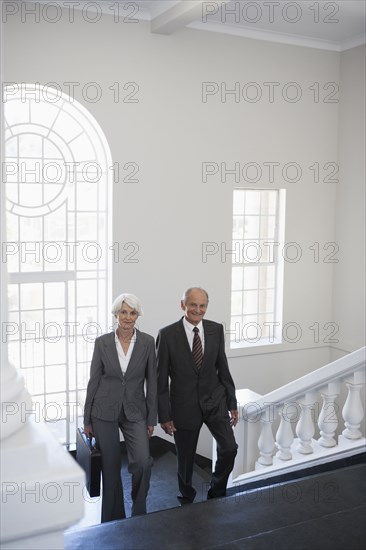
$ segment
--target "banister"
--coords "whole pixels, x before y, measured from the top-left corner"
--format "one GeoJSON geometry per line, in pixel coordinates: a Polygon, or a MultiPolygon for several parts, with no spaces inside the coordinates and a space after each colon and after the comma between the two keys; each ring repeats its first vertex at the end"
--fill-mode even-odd
{"type": "Polygon", "coordinates": [[[363,347],[316,370],[304,376],[260,397],[256,401],[256,408],[251,408],[246,411],[246,416],[248,420],[258,416],[259,410],[264,411],[268,405],[281,405],[309,392],[320,388],[333,381],[347,376],[365,367],[366,363],[366,347],[363,347]]]}

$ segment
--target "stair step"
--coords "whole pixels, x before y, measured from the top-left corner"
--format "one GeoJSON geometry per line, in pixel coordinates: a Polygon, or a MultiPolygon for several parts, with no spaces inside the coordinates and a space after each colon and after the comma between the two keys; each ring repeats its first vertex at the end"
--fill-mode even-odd
{"type": "Polygon", "coordinates": [[[366,510],[365,495],[366,463],[362,463],[290,482],[224,498],[207,501],[92,527],[65,535],[65,550],[108,550],[124,548],[131,550],[227,550],[234,549],[257,550],[268,548],[299,550],[306,548],[320,548],[327,550],[342,548],[362,549],[366,544],[364,518],[366,510]]]}

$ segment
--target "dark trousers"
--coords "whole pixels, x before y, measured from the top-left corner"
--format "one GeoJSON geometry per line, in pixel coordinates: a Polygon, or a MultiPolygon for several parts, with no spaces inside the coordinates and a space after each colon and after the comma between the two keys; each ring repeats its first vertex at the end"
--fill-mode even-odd
{"type": "MultiPolygon", "coordinates": [[[[229,418],[217,420],[213,422],[205,422],[216,442],[217,448],[217,458],[208,493],[208,498],[222,497],[226,495],[227,482],[230,474],[233,469],[235,459],[237,452],[237,446],[229,418]]],[[[192,485],[192,481],[194,461],[201,426],[195,430],[177,429],[174,435],[177,454],[178,470],[178,485],[182,496],[192,502],[195,498],[196,492],[192,485]]]]}
{"type": "Polygon", "coordinates": [[[128,461],[128,470],[132,475],[132,516],[146,514],[146,498],[148,493],[153,460],[150,456],[149,443],[147,432],[147,426],[145,421],[131,422],[126,419],[122,412],[117,422],[107,421],[92,418],[93,431],[102,456],[102,480],[103,484],[102,491],[102,522],[106,522],[126,518],[125,513],[123,491],[121,476],[121,456],[119,431],[120,427],[125,440],[128,461]]]}

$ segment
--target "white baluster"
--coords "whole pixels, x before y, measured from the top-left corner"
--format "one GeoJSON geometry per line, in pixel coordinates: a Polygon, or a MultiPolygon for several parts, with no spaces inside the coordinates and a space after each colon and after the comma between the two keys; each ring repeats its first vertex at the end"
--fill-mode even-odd
{"type": "Polygon", "coordinates": [[[269,412],[264,414],[261,420],[261,433],[258,440],[258,447],[260,452],[260,456],[257,461],[259,464],[263,465],[268,466],[273,464],[274,443],[274,439],[272,431],[272,420],[268,419],[269,412]]]}
{"type": "Polygon", "coordinates": [[[276,445],[279,451],[276,453],[276,457],[282,460],[292,460],[292,454],[290,450],[293,442],[294,438],[291,422],[291,419],[287,413],[287,408],[284,407],[279,413],[281,418],[280,425],[277,431],[276,436],[276,445]]]}
{"type": "Polygon", "coordinates": [[[356,440],[362,437],[362,435],[359,429],[362,420],[364,416],[363,408],[360,396],[360,391],[363,385],[364,384],[356,384],[346,383],[348,390],[348,394],[342,413],[346,428],[343,430],[342,434],[348,439],[356,440]]]}
{"type": "Polygon", "coordinates": [[[337,397],[337,395],[330,395],[321,393],[323,400],[323,404],[318,420],[318,425],[320,432],[320,437],[318,441],[321,446],[329,448],[336,446],[336,441],[334,438],[335,432],[338,426],[338,417],[337,417],[335,400],[337,397]]]}
{"type": "Polygon", "coordinates": [[[313,436],[315,432],[311,411],[313,407],[313,403],[300,403],[301,413],[299,421],[296,427],[296,433],[299,439],[298,444],[296,450],[302,454],[308,454],[313,453],[313,448],[311,442],[313,436]]]}

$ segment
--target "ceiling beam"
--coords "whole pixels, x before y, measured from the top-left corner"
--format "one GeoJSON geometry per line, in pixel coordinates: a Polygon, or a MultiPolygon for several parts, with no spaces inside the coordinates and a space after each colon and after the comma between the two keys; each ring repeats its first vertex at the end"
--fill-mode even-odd
{"type": "MultiPolygon", "coordinates": [[[[183,28],[194,21],[202,21],[204,16],[209,15],[217,6],[217,2],[209,2],[206,0],[182,0],[151,20],[151,32],[161,34],[171,34],[183,28]]],[[[228,2],[230,0],[223,0],[221,4],[228,2]]]]}

